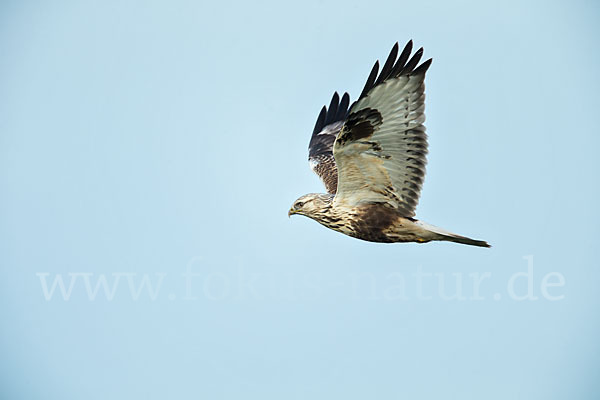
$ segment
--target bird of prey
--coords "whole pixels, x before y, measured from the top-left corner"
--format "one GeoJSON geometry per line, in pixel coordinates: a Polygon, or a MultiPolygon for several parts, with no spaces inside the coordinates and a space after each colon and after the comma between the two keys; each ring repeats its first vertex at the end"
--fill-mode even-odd
{"type": "Polygon", "coordinates": [[[351,106],[348,92],[341,97],[335,92],[328,108],[324,106],[319,114],[309,145],[309,165],[325,184],[326,194],[307,194],[296,200],[287,215],[300,214],[313,219],[326,227],[358,239],[382,243],[448,241],[483,247],[490,247],[487,242],[458,235],[415,219],[415,212],[425,174],[427,139],[424,125],[424,79],[432,58],[418,65],[423,53],[422,47],[411,56],[413,44],[410,40],[399,55],[398,42],[394,45],[380,72],[377,60],[358,99],[351,106]]]}

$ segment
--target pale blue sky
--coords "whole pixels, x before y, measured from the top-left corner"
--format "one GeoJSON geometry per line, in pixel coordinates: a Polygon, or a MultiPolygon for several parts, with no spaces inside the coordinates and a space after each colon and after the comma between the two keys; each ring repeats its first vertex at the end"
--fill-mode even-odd
{"type": "Polygon", "coordinates": [[[546,399],[592,399],[598,394],[599,321],[599,150],[600,98],[599,7],[593,2],[384,2],[375,4],[325,1],[297,3],[78,1],[48,2],[4,1],[0,7],[0,310],[0,397],[10,399],[546,399]],[[394,43],[411,39],[435,60],[427,75],[427,126],[430,142],[428,172],[417,217],[461,234],[490,241],[490,250],[445,243],[381,245],[350,239],[303,217],[287,218],[287,209],[298,196],[323,189],[306,164],[308,139],[319,110],[335,90],[357,96],[376,58],[384,59],[394,43]],[[97,281],[105,278],[115,293],[93,292],[97,281]],[[155,291],[136,293],[145,276],[155,291]],[[517,300],[527,293],[529,281],[536,300],[517,300]],[[456,291],[456,281],[462,285],[460,299],[445,298],[456,291]],[[51,286],[62,278],[67,296],[51,286]]]}

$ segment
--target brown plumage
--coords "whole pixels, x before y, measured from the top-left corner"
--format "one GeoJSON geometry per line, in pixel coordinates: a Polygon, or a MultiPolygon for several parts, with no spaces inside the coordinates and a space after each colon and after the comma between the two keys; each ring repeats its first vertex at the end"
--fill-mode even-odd
{"type": "Polygon", "coordinates": [[[427,138],[424,125],[424,82],[425,74],[431,63],[431,58],[419,65],[423,51],[421,47],[411,58],[412,42],[410,40],[398,57],[398,43],[394,46],[380,73],[376,62],[357,101],[350,105],[349,96],[346,92],[341,99],[335,92],[328,108],[324,106],[319,115],[309,145],[309,162],[313,171],[322,179],[328,194],[309,194],[297,199],[287,215],[298,214],[307,216],[329,228],[359,239],[375,242],[410,242],[449,241],[483,247],[490,247],[486,242],[463,237],[414,219],[415,212],[424,178],[427,152],[427,138]]]}

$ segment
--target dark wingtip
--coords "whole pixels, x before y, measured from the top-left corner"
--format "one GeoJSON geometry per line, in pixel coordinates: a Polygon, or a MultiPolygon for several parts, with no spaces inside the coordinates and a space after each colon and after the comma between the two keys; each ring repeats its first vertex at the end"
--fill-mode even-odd
{"type": "Polygon", "coordinates": [[[411,72],[411,75],[417,75],[425,73],[428,70],[432,63],[432,57],[424,62],[419,66],[411,72]]]}
{"type": "Polygon", "coordinates": [[[400,74],[402,75],[408,73],[413,72],[411,71],[415,68],[422,57],[423,53],[423,47],[420,47],[415,53],[402,70],[400,74]]]}
{"type": "Polygon", "coordinates": [[[327,113],[327,107],[323,106],[320,112],[313,130],[313,135],[318,132],[321,131],[324,126],[325,121],[327,113]]]}
{"type": "Polygon", "coordinates": [[[349,111],[350,95],[346,92],[342,95],[341,100],[337,90],[333,95],[331,100],[329,106],[324,106],[322,107],[313,130],[313,136],[314,136],[323,130],[327,126],[336,122],[345,120],[349,111]]]}
{"type": "Polygon", "coordinates": [[[382,82],[389,78],[395,64],[398,53],[399,46],[397,41],[393,46],[384,64],[378,77],[373,86],[374,87],[378,85],[382,82]]]}
{"type": "Polygon", "coordinates": [[[403,64],[405,63],[408,58],[408,57],[412,51],[413,47],[414,47],[412,39],[408,41],[403,50],[402,53],[406,58],[403,62],[403,64]]]}
{"type": "Polygon", "coordinates": [[[359,97],[360,98],[364,97],[369,90],[371,89],[376,78],[379,70],[379,61],[377,60],[374,65],[369,76],[361,94],[359,97]]]}
{"type": "Polygon", "coordinates": [[[398,77],[402,75],[409,75],[424,74],[432,63],[432,58],[418,65],[423,55],[423,47],[419,48],[411,57],[413,46],[413,41],[411,38],[406,44],[398,57],[399,44],[397,41],[394,45],[379,75],[379,61],[376,61],[373,67],[365,85],[360,95],[357,100],[358,101],[366,96],[370,90],[389,79],[398,77]]]}
{"type": "Polygon", "coordinates": [[[343,120],[346,118],[348,112],[348,108],[350,99],[349,95],[346,91],[342,96],[338,109],[337,114],[335,119],[336,121],[343,120]]]}
{"type": "Polygon", "coordinates": [[[413,43],[411,39],[405,46],[390,73],[390,76],[395,77],[399,75],[403,69],[412,51],[413,43]]]}
{"type": "Polygon", "coordinates": [[[336,91],[332,97],[327,114],[324,125],[326,126],[333,122],[335,119],[337,113],[339,102],[339,95],[336,91]]]}
{"type": "Polygon", "coordinates": [[[343,96],[342,97],[342,101],[343,103],[344,99],[348,99],[346,100],[349,101],[349,97],[350,97],[348,92],[344,92],[343,96]]]}

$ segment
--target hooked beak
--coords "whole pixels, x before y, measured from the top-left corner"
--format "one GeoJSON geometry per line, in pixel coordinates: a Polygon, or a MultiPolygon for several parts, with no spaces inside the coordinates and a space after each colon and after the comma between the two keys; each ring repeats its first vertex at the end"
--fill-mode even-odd
{"type": "Polygon", "coordinates": [[[292,207],[288,212],[288,218],[292,216],[291,215],[295,214],[296,213],[292,207]]]}

